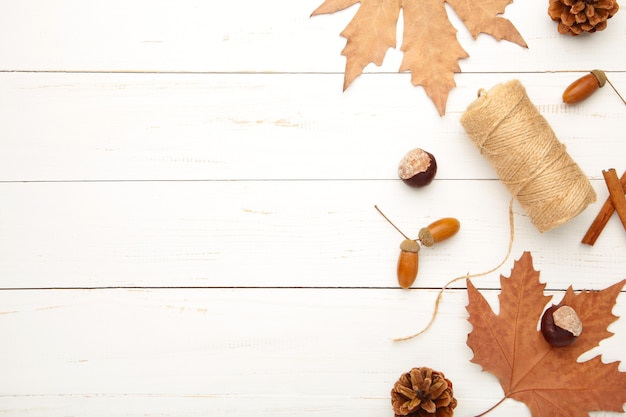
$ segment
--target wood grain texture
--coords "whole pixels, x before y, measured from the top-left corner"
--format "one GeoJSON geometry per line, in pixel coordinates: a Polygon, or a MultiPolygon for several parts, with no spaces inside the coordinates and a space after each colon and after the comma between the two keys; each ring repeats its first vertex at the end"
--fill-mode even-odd
{"type": "MultiPolygon", "coordinates": [[[[515,259],[528,250],[555,300],[567,289],[601,289],[626,277],[626,235],[615,216],[592,248],[579,242],[608,195],[601,170],[624,171],[626,109],[608,85],[576,107],[561,103],[562,90],[593,67],[603,69],[616,87],[626,92],[626,55],[620,53],[626,33],[626,13],[617,13],[605,32],[575,38],[558,34],[543,2],[514,1],[505,13],[528,42],[528,49],[480,35],[474,40],[450,7],[447,11],[470,58],[461,61],[445,117],[440,117],[422,89],[411,87],[409,73],[397,74],[402,54],[390,49],[381,67],[370,65],[346,92],[342,92],[345,39],[338,36],[358,6],[333,15],[309,17],[321,1],[211,2],[196,0],[165,1],[23,0],[0,5],[0,334],[0,414],[13,417],[102,416],[391,416],[389,393],[396,378],[416,365],[439,368],[454,382],[459,416],[475,415],[495,404],[503,395],[496,379],[470,362],[465,284],[461,281],[444,295],[436,325],[418,339],[396,344],[391,338],[412,334],[427,322],[439,288],[451,278],[492,269],[503,259],[509,239],[508,192],[462,130],[459,118],[481,89],[516,78],[593,184],[599,200],[568,224],[540,235],[518,205],[514,205],[515,237],[510,258],[495,272],[473,280],[496,309],[499,274],[508,275],[515,259]],[[462,224],[458,235],[420,253],[420,270],[414,290],[398,289],[394,270],[402,237],[373,210],[376,203],[409,235],[440,217],[456,216],[462,224]],[[435,182],[421,190],[409,189],[396,176],[397,163],[409,149],[420,146],[436,156],[439,168],[435,182]]],[[[602,354],[605,361],[622,360],[626,333],[623,318],[609,327],[616,334],[588,355],[602,354]]],[[[491,416],[530,415],[522,404],[506,400],[491,416]]],[[[613,313],[624,317],[626,304],[621,294],[613,313]]]]}
{"type": "MultiPolygon", "coordinates": [[[[626,119],[619,97],[607,86],[587,101],[576,106],[566,106],[561,99],[562,90],[581,73],[550,73],[464,74],[457,76],[458,86],[452,91],[446,116],[441,119],[422,90],[409,86],[408,75],[374,74],[364,76],[361,85],[345,93],[338,86],[342,76],[331,74],[68,74],[0,73],[0,107],[4,149],[0,156],[0,181],[130,180],[347,179],[397,179],[397,163],[410,148],[419,147],[429,150],[438,160],[438,179],[493,179],[495,174],[465,134],[459,120],[468,105],[475,100],[479,89],[516,79],[523,83],[531,100],[549,122],[570,154],[590,177],[602,178],[601,171],[611,166],[618,167],[623,158],[623,127],[626,119]]],[[[608,73],[617,86],[626,86],[626,72],[608,73]]]]}
{"type": "MultiPolygon", "coordinates": [[[[346,42],[339,35],[354,14],[356,6],[332,15],[309,17],[320,4],[322,0],[307,0],[295,2],[275,0],[269,4],[253,0],[219,3],[196,0],[183,0],[173,3],[167,0],[126,2],[122,0],[111,1],[104,5],[96,0],[26,0],[10,3],[0,17],[0,70],[57,71],[251,72],[342,72],[346,62],[340,53],[346,42]]],[[[620,50],[626,31],[626,17],[620,12],[612,18],[608,30],[591,37],[575,38],[558,34],[555,23],[547,15],[547,2],[524,3],[520,1],[507,6],[504,16],[513,22],[530,47],[526,49],[509,42],[498,42],[483,33],[474,40],[452,9],[448,8],[450,20],[458,31],[457,37],[471,57],[460,62],[462,71],[484,71],[493,72],[603,69],[607,71],[624,71],[623,66],[615,53],[620,50]]],[[[389,52],[382,67],[368,66],[367,71],[397,72],[402,56],[398,48],[389,52]]]]}
{"type": "MultiPolygon", "coordinates": [[[[437,291],[313,289],[259,289],[171,290],[99,290],[13,291],[0,293],[0,326],[15,335],[0,344],[0,362],[4,376],[0,381],[0,401],[5,412],[41,416],[70,415],[82,416],[133,415],[209,415],[257,413],[261,415],[332,415],[338,411],[350,416],[367,415],[384,416],[390,413],[389,391],[398,376],[408,368],[427,364],[443,371],[453,380],[459,402],[458,415],[474,415],[492,405],[501,392],[496,379],[469,362],[473,352],[464,344],[470,328],[465,310],[468,298],[463,290],[448,293],[435,327],[420,338],[405,342],[393,342],[391,338],[411,331],[429,312],[437,291]]],[[[604,343],[594,354],[603,353],[605,360],[615,360],[618,347],[625,343],[622,320],[611,327],[619,332],[604,343]]],[[[514,401],[507,401],[498,411],[498,415],[526,412],[514,401]]],[[[485,291],[486,298],[497,308],[497,291],[485,291]]],[[[614,311],[623,316],[625,303],[620,299],[614,311]]],[[[554,293],[556,301],[563,293],[554,293]]]]}
{"type": "MultiPolygon", "coordinates": [[[[0,208],[2,227],[0,270],[5,288],[143,286],[152,287],[185,286],[218,287],[396,287],[395,266],[402,238],[373,208],[378,203],[399,226],[417,237],[418,230],[440,217],[458,217],[462,230],[450,240],[422,250],[417,287],[439,287],[456,276],[490,270],[504,258],[509,240],[508,203],[510,198],[500,181],[437,181],[421,192],[403,193],[408,188],[399,181],[324,181],[176,182],[136,182],[4,183],[0,187],[5,202],[0,208]]],[[[594,248],[579,243],[594,216],[598,202],[568,224],[542,235],[534,228],[520,208],[515,208],[516,233],[512,256],[517,258],[525,250],[533,251],[543,263],[552,288],[565,288],[572,280],[581,289],[607,285],[626,276],[626,261],[622,256],[625,236],[617,218],[611,220],[594,248]]],[[[593,182],[599,195],[603,195],[604,183],[600,180],[593,182]]],[[[497,275],[484,284],[497,287],[497,275]]]]}

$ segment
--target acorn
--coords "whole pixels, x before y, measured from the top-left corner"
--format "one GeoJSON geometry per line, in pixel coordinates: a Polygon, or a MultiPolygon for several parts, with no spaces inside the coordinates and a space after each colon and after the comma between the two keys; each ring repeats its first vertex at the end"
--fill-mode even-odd
{"type": "Polygon", "coordinates": [[[546,341],[551,345],[557,347],[565,347],[574,343],[582,332],[583,328],[582,323],[575,310],[567,305],[553,305],[544,312],[541,321],[541,331],[546,341]]]}
{"type": "Polygon", "coordinates": [[[436,243],[447,239],[455,235],[460,230],[460,222],[455,218],[448,217],[446,218],[442,218],[419,230],[419,240],[423,245],[428,247],[432,246],[436,243]]]}
{"type": "Polygon", "coordinates": [[[397,268],[397,276],[399,285],[406,290],[411,287],[415,281],[417,276],[419,264],[419,255],[420,245],[414,240],[406,239],[402,241],[400,247],[401,251],[398,259],[397,268]]]}
{"type": "Polygon", "coordinates": [[[431,183],[435,176],[437,171],[437,165],[436,160],[432,154],[420,148],[416,148],[409,151],[401,160],[398,167],[398,176],[404,183],[412,187],[422,187],[431,183]]]}
{"type": "Polygon", "coordinates": [[[576,104],[590,97],[593,93],[606,84],[607,80],[606,74],[600,70],[594,70],[584,76],[576,80],[567,87],[563,93],[562,97],[565,104],[576,104]]]}

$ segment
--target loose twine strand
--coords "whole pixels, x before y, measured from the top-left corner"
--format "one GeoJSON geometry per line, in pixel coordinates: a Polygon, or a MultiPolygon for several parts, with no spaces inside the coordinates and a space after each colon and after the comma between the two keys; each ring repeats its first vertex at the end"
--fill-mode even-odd
{"type": "Polygon", "coordinates": [[[451,285],[459,280],[485,276],[499,269],[509,258],[514,240],[514,226],[513,203],[516,198],[539,232],[544,232],[565,223],[577,215],[596,199],[596,195],[587,177],[567,153],[565,146],[557,138],[550,126],[529,99],[524,88],[517,79],[504,84],[499,84],[489,91],[479,90],[478,99],[471,104],[461,118],[461,123],[479,151],[490,163],[511,194],[509,206],[509,220],[510,236],[506,255],[500,263],[487,271],[456,277],[444,285],[439,291],[430,321],[422,330],[412,335],[393,339],[398,341],[411,339],[423,333],[431,327],[437,315],[443,294],[451,285]]]}

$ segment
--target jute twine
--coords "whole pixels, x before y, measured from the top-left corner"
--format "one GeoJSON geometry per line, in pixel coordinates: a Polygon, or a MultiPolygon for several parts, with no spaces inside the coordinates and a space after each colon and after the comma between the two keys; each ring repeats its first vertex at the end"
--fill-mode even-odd
{"type": "Polygon", "coordinates": [[[476,101],[471,104],[460,120],[467,134],[482,154],[490,163],[511,194],[520,204],[538,230],[544,232],[563,224],[579,214],[591,203],[596,200],[596,195],[587,177],[566,151],[566,147],[558,139],[546,120],[539,112],[529,99],[523,86],[517,79],[503,84],[498,84],[487,92],[482,92],[476,101]]]}
{"type": "Polygon", "coordinates": [[[567,153],[565,147],[558,139],[548,123],[529,99],[524,88],[517,79],[497,85],[487,92],[480,90],[478,99],[469,106],[460,121],[470,138],[493,167],[511,194],[509,205],[509,220],[510,236],[506,254],[499,264],[487,271],[456,277],[444,285],[439,291],[430,320],[422,330],[409,336],[394,338],[395,341],[407,340],[420,335],[430,328],[437,314],[443,294],[452,284],[458,281],[487,275],[499,269],[510,256],[514,239],[514,226],[513,203],[516,198],[539,231],[544,232],[563,224],[579,214],[591,203],[596,200],[596,195],[589,181],[580,168],[567,153]]]}

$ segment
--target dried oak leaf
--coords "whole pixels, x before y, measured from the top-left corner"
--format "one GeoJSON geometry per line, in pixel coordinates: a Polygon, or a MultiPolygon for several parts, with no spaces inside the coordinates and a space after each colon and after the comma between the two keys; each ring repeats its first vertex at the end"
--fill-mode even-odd
{"type": "Polygon", "coordinates": [[[611,313],[617,297],[626,280],[617,283],[602,291],[585,291],[575,294],[570,286],[565,294],[562,302],[576,310],[583,324],[583,331],[574,344],[564,348],[553,347],[546,342],[538,328],[538,322],[550,298],[542,293],[546,285],[539,282],[539,272],[534,270],[530,253],[526,252],[516,262],[509,278],[501,277],[500,312],[496,315],[480,292],[468,280],[469,320],[473,327],[466,344],[475,352],[472,361],[497,377],[504,391],[504,399],[509,398],[524,402],[529,408],[533,417],[578,417],[587,416],[589,411],[614,411],[623,412],[623,405],[626,401],[626,374],[618,370],[619,362],[603,363],[599,355],[585,362],[577,362],[578,356],[599,345],[600,341],[612,335],[606,328],[618,318],[611,313]]]}
{"type": "Polygon", "coordinates": [[[388,49],[396,47],[396,28],[400,12],[403,11],[404,29],[401,49],[404,53],[400,71],[410,71],[412,84],[416,86],[422,85],[436,107],[440,115],[444,115],[449,91],[455,86],[454,73],[461,71],[457,61],[469,56],[456,39],[457,31],[448,19],[445,3],[451,5],[475,39],[481,33],[489,34],[498,40],[504,39],[526,47],[526,43],[510,21],[499,16],[504,13],[504,8],[513,0],[332,0],[326,0],[312,14],[312,16],[337,12],[360,2],[360,5],[354,17],[341,34],[348,41],[341,54],[347,57],[344,81],[344,92],[370,62],[380,66],[388,49]]]}

